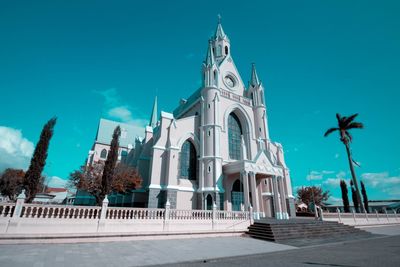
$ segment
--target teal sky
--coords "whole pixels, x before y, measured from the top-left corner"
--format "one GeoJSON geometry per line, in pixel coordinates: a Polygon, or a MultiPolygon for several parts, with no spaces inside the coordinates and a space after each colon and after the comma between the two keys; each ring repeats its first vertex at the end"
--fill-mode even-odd
{"type": "Polygon", "coordinates": [[[354,157],[362,166],[356,169],[359,178],[365,181],[370,199],[389,199],[400,198],[400,124],[398,118],[400,114],[400,1],[290,1],[27,1],[0,1],[0,127],[0,169],[10,165],[26,168],[32,144],[36,144],[43,124],[53,116],[59,116],[45,172],[56,183],[82,164],[94,140],[99,119],[103,117],[133,123],[142,127],[150,117],[153,99],[157,91],[160,109],[172,113],[180,98],[189,96],[200,85],[200,71],[207,47],[207,41],[216,28],[217,14],[221,13],[223,27],[231,41],[232,56],[245,82],[249,80],[252,61],[256,63],[258,74],[265,86],[271,139],[283,143],[294,186],[314,184],[330,190],[334,197],[340,197],[338,178],[349,178],[348,165],[344,148],[336,133],[324,139],[323,132],[336,124],[335,112],[345,115],[359,113],[357,120],[365,124],[365,129],[353,131],[354,140],[352,146],[354,157]]]}

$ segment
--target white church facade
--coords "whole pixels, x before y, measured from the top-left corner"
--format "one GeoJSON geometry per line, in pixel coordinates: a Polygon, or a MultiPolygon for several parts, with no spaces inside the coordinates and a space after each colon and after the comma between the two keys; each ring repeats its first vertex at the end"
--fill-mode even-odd
{"type": "Polygon", "coordinates": [[[202,67],[202,86],[187,99],[182,99],[179,106],[172,113],[162,112],[158,114],[156,100],[154,105],[150,123],[146,128],[144,138],[136,138],[135,143],[126,148],[132,163],[136,166],[143,180],[143,190],[137,197],[143,200],[148,208],[164,207],[167,199],[174,209],[211,209],[213,205],[222,210],[247,210],[251,206],[256,213],[262,216],[284,219],[295,216],[295,210],[289,170],[285,162],[283,150],[280,144],[271,141],[269,135],[267,110],[264,94],[265,90],[253,63],[250,81],[246,87],[233,61],[230,41],[219,22],[215,33],[209,42],[205,60],[202,67]]]}

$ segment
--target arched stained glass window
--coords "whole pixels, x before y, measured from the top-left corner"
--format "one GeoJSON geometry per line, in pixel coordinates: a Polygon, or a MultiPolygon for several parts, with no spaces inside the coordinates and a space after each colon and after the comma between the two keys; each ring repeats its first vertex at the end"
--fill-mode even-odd
{"type": "Polygon", "coordinates": [[[103,149],[100,154],[100,158],[105,159],[106,159],[107,155],[107,150],[105,149],[103,149]]]}
{"type": "Polygon", "coordinates": [[[197,162],[196,151],[194,145],[188,140],[186,140],[182,146],[180,156],[180,177],[184,179],[195,180],[196,180],[196,166],[197,162]]]}
{"type": "Polygon", "coordinates": [[[233,159],[237,160],[241,159],[241,142],[242,130],[239,119],[238,118],[234,113],[231,113],[228,118],[228,128],[229,148],[229,155],[231,159],[233,159]]]}

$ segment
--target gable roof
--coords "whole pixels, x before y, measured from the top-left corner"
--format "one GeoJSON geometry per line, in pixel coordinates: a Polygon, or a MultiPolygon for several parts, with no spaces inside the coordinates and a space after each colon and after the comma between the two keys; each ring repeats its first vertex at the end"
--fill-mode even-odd
{"type": "Polygon", "coordinates": [[[128,143],[133,145],[135,141],[135,127],[132,125],[125,123],[118,122],[101,118],[99,124],[97,133],[96,138],[96,142],[99,143],[110,145],[111,142],[114,129],[119,125],[121,128],[121,135],[119,141],[119,146],[122,147],[128,147],[128,143]]]}

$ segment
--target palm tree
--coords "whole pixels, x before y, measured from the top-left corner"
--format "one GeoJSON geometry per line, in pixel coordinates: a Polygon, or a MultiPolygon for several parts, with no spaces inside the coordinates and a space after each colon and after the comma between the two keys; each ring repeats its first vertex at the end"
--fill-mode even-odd
{"type": "Polygon", "coordinates": [[[352,137],[348,130],[353,129],[360,129],[364,128],[363,124],[359,122],[354,121],[358,114],[354,114],[348,117],[341,117],[341,115],[337,113],[336,115],[338,123],[338,127],[334,127],[329,129],[325,132],[324,137],[328,136],[331,132],[339,131],[340,137],[340,141],[345,145],[351,172],[353,182],[355,187],[357,198],[361,208],[361,212],[364,212],[364,208],[362,204],[361,199],[360,193],[356,176],[353,164],[353,160],[351,155],[350,144],[352,141],[352,137]]]}

